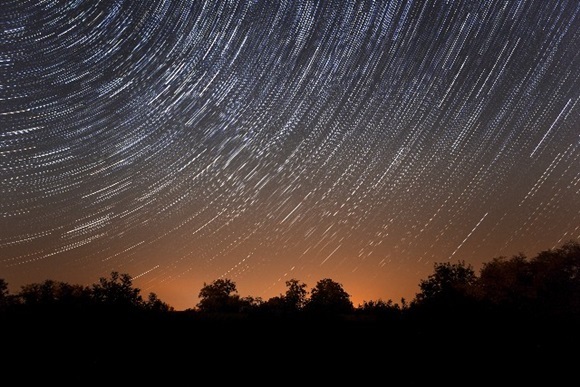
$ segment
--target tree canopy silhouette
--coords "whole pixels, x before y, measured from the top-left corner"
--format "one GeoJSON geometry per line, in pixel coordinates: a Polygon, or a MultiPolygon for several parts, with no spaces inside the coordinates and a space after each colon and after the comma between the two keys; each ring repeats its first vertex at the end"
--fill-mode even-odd
{"type": "Polygon", "coordinates": [[[307,285],[293,278],[285,282],[287,289],[286,293],[270,298],[262,305],[262,309],[265,309],[270,312],[285,313],[294,313],[302,311],[308,300],[308,292],[306,289],[307,285]]]}
{"type": "Polygon", "coordinates": [[[336,282],[329,278],[325,278],[318,281],[314,288],[312,289],[310,298],[306,304],[306,310],[310,312],[327,313],[341,313],[345,314],[353,312],[354,307],[349,295],[340,283],[336,282]]]}
{"type": "MultiPolygon", "coordinates": [[[[530,259],[520,253],[509,258],[497,257],[483,264],[478,277],[472,266],[463,261],[435,263],[433,273],[419,283],[420,290],[408,305],[403,298],[401,307],[391,301],[369,300],[355,308],[343,286],[329,278],[322,279],[308,292],[306,284],[294,278],[286,281],[287,291],[266,301],[250,296],[240,297],[235,282],[230,279],[219,279],[204,285],[200,291],[196,312],[211,313],[245,314],[249,312],[293,314],[302,313],[377,315],[394,318],[417,311],[427,312],[434,311],[442,315],[475,310],[480,314],[489,311],[506,315],[520,314],[529,317],[580,319],[580,242],[570,241],[557,248],[543,251],[530,259]]],[[[53,280],[23,285],[17,294],[10,294],[7,282],[0,277],[0,311],[4,312],[15,309],[26,310],[52,310],[57,311],[104,310],[166,312],[175,310],[152,292],[144,301],[139,288],[134,287],[131,275],[112,271],[109,278],[102,277],[92,286],[73,285],[53,280]]]]}
{"type": "Polygon", "coordinates": [[[198,295],[200,300],[197,305],[198,311],[209,313],[215,313],[219,312],[224,313],[231,313],[240,311],[241,304],[237,289],[235,282],[229,279],[218,279],[207,285],[205,282],[198,295]]]}
{"type": "Polygon", "coordinates": [[[41,283],[34,283],[22,286],[19,295],[21,302],[29,308],[42,308],[46,309],[51,308],[65,309],[69,310],[87,308],[93,303],[92,294],[90,288],[80,285],[72,285],[65,282],[50,280],[46,280],[41,283]]]}
{"type": "Polygon", "coordinates": [[[415,307],[429,307],[453,309],[461,308],[473,298],[471,294],[474,286],[476,283],[477,277],[472,266],[460,260],[457,264],[448,262],[434,264],[434,273],[428,276],[428,278],[421,280],[419,284],[420,292],[416,294],[415,298],[411,304],[415,307]]]}
{"type": "Polygon", "coordinates": [[[120,310],[135,310],[141,308],[143,301],[139,288],[133,288],[132,279],[130,275],[125,273],[121,274],[116,271],[112,271],[109,279],[105,277],[99,278],[99,282],[92,286],[92,294],[97,304],[120,310]]]}
{"type": "Polygon", "coordinates": [[[480,272],[477,290],[479,298],[504,311],[517,312],[557,316],[579,314],[580,310],[580,244],[571,240],[558,248],[542,251],[530,260],[523,254],[514,255],[510,258],[502,257],[495,258],[484,264],[480,272]]]}
{"type": "Polygon", "coordinates": [[[3,311],[7,309],[12,303],[12,298],[9,291],[8,286],[8,284],[5,279],[1,278],[0,279],[0,311],[3,311]]]}

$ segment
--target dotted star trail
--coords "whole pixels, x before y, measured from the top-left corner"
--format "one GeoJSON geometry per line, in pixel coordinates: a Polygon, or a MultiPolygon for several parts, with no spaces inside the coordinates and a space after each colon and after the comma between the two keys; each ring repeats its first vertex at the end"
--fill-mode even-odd
{"type": "Polygon", "coordinates": [[[94,1],[72,1],[3,1],[0,16],[0,274],[15,292],[22,285],[51,279],[89,285],[113,271],[128,273],[143,292],[153,292],[178,310],[195,306],[202,283],[225,277],[235,281],[241,295],[268,298],[284,292],[287,279],[295,278],[312,287],[323,277],[340,282],[356,304],[365,300],[413,298],[420,280],[432,273],[433,263],[463,260],[476,268],[497,256],[538,252],[580,237],[580,3],[574,0],[458,1],[94,1]]]}

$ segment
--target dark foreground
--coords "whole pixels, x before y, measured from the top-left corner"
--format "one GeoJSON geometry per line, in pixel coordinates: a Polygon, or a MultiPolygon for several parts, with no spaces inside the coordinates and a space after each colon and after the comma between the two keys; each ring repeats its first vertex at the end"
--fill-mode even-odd
{"type": "Polygon", "coordinates": [[[377,385],[402,386],[406,385],[517,386],[564,386],[577,379],[580,351],[578,326],[570,322],[558,321],[530,322],[522,321],[442,319],[437,321],[389,321],[326,317],[293,319],[287,318],[194,317],[182,312],[173,312],[162,316],[152,315],[69,316],[32,314],[6,317],[2,319],[2,344],[0,363],[6,385],[31,385],[37,382],[56,382],[62,385],[155,385],[186,385],[244,383],[276,385],[304,384],[377,385]]]}

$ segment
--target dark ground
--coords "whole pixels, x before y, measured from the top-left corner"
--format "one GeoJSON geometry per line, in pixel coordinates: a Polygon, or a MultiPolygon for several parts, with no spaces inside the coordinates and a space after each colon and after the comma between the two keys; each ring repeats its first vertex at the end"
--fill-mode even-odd
{"type": "Polygon", "coordinates": [[[58,316],[31,314],[3,319],[0,363],[5,380],[13,381],[4,385],[29,385],[54,381],[62,385],[133,385],[148,384],[172,385],[225,384],[245,382],[270,385],[311,384],[418,386],[428,385],[493,386],[567,386],[578,378],[580,352],[578,327],[561,322],[534,323],[497,321],[432,321],[428,322],[352,320],[326,318],[288,319],[195,318],[182,312],[175,312],[162,317],[127,315],[95,316],[82,315],[58,316]]]}

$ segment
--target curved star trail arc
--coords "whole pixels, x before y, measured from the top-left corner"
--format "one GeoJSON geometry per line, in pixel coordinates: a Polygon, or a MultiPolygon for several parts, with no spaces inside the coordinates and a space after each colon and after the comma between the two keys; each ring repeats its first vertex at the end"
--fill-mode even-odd
{"type": "Polygon", "coordinates": [[[476,267],[496,256],[539,252],[580,236],[580,4],[575,1],[322,1],[267,2],[263,1],[188,2],[184,1],[78,1],[72,2],[5,2],[0,20],[0,214],[0,274],[15,291],[22,285],[52,279],[89,285],[114,270],[132,275],[138,288],[155,293],[178,309],[193,307],[202,284],[223,277],[235,280],[240,294],[269,298],[285,291],[286,280],[294,277],[312,286],[322,277],[340,281],[355,300],[413,298],[420,280],[431,274],[433,263],[462,259],[476,267]]]}

